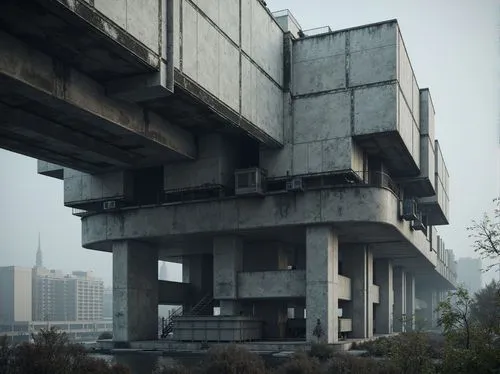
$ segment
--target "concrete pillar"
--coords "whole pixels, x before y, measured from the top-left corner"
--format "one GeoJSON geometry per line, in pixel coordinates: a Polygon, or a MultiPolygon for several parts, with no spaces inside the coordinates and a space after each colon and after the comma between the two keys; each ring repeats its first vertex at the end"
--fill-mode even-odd
{"type": "MultiPolygon", "coordinates": [[[[190,283],[192,292],[189,300],[186,300],[184,304],[184,310],[189,311],[189,309],[198,303],[204,296],[213,294],[213,259],[212,254],[199,254],[197,255],[183,256],[182,263],[183,279],[183,283],[190,283]]],[[[212,315],[213,311],[212,306],[207,305],[207,310],[200,311],[200,315],[212,315]]]]}
{"type": "Polygon", "coordinates": [[[306,341],[316,341],[316,337],[313,335],[318,319],[321,325],[323,333],[323,341],[330,343],[338,341],[338,299],[336,294],[338,286],[338,237],[330,226],[311,226],[306,228],[306,309],[307,313],[306,324],[306,341]]]}
{"type": "Polygon", "coordinates": [[[239,315],[240,309],[237,292],[238,285],[237,283],[238,272],[242,270],[242,261],[243,243],[240,237],[234,236],[224,236],[214,238],[213,247],[213,263],[214,285],[214,299],[220,300],[220,315],[239,315]]]}
{"type": "Polygon", "coordinates": [[[415,328],[415,279],[413,274],[407,272],[406,275],[406,285],[405,283],[406,289],[406,319],[405,317],[406,325],[406,331],[413,331],[415,328]]]}
{"type": "Polygon", "coordinates": [[[394,300],[394,309],[393,324],[395,332],[405,332],[406,306],[406,274],[402,267],[395,267],[393,273],[394,300]]]}
{"type": "Polygon", "coordinates": [[[345,275],[351,279],[352,297],[350,302],[347,307],[347,318],[352,318],[352,328],[351,337],[356,338],[365,338],[373,336],[373,300],[370,293],[370,287],[373,282],[373,255],[366,245],[354,245],[343,248],[342,252],[343,258],[343,264],[345,275]]]}
{"type": "Polygon", "coordinates": [[[378,334],[390,334],[393,330],[393,306],[394,302],[393,281],[393,269],[391,261],[386,259],[381,259],[379,260],[375,260],[374,265],[375,282],[379,287],[379,292],[380,302],[376,308],[375,325],[375,332],[378,334]]]}
{"type": "Polygon", "coordinates": [[[158,340],[158,254],[156,250],[134,241],[119,241],[112,244],[113,259],[113,338],[115,342],[126,342],[142,340],[158,340]]]}

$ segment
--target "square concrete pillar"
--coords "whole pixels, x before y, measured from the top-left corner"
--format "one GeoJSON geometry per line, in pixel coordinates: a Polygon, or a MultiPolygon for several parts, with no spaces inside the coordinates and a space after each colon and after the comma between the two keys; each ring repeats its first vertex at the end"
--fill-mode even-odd
{"type": "Polygon", "coordinates": [[[373,282],[373,255],[366,245],[350,245],[342,248],[342,256],[345,275],[351,279],[352,298],[346,309],[348,313],[347,318],[352,318],[352,328],[351,337],[356,338],[367,338],[373,336],[373,299],[370,293],[371,285],[373,282]]]}
{"type": "Polygon", "coordinates": [[[415,328],[415,279],[413,274],[407,272],[406,275],[406,285],[405,283],[406,289],[406,314],[405,318],[406,326],[406,331],[413,331],[415,328]]]}
{"type": "Polygon", "coordinates": [[[214,237],[213,248],[214,299],[220,300],[220,315],[239,315],[239,307],[237,291],[238,291],[238,272],[242,270],[243,243],[240,237],[234,236],[214,237]]]}
{"type": "Polygon", "coordinates": [[[113,255],[113,341],[118,342],[125,342],[145,340],[158,340],[158,251],[135,241],[120,241],[113,243],[112,249],[113,255]]]}
{"type": "MultiPolygon", "coordinates": [[[[212,254],[198,254],[196,255],[183,256],[182,261],[182,267],[183,283],[189,283],[191,286],[191,292],[189,300],[186,300],[183,306],[185,311],[189,312],[189,309],[198,303],[203,298],[208,295],[211,296],[213,293],[213,261],[212,254]]],[[[199,311],[199,314],[204,315],[213,315],[213,310],[212,305],[207,305],[207,309],[199,311]]]]}
{"type": "Polygon", "coordinates": [[[395,267],[393,273],[394,300],[394,309],[393,324],[395,332],[405,332],[406,306],[406,273],[402,267],[395,267]]]}
{"type": "Polygon", "coordinates": [[[389,334],[393,332],[393,306],[394,302],[393,281],[393,269],[391,261],[387,259],[381,259],[379,260],[375,260],[374,265],[374,271],[375,277],[374,281],[379,287],[379,293],[380,303],[376,306],[375,325],[375,334],[389,334]]]}
{"type": "Polygon", "coordinates": [[[338,237],[330,226],[311,226],[306,228],[306,337],[307,341],[317,341],[313,333],[319,320],[323,333],[323,341],[330,343],[338,341],[338,299],[337,295],[338,283],[338,237]]]}

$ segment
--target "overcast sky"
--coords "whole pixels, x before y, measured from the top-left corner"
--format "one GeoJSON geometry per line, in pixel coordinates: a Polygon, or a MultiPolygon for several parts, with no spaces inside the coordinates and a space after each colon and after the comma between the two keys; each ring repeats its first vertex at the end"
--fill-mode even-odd
{"type": "MultiPolygon", "coordinates": [[[[500,57],[500,2],[496,0],[376,0],[333,1],[329,0],[266,0],[271,11],[289,8],[304,29],[328,25],[334,30],[390,19],[397,18],[420,87],[430,87],[436,111],[436,133],[441,145],[451,177],[451,226],[439,228],[448,248],[452,248],[458,257],[473,255],[465,228],[471,220],[492,207],[492,199],[500,194],[499,152],[500,102],[500,57]]],[[[81,228],[79,218],[72,216],[71,209],[63,207],[63,182],[36,174],[36,160],[0,150],[0,265],[34,266],[38,232],[41,232],[44,263],[47,267],[68,270],[93,270],[109,284],[111,283],[111,254],[81,249],[81,228]]],[[[181,272],[178,266],[170,269],[169,277],[177,280],[181,272]]]]}

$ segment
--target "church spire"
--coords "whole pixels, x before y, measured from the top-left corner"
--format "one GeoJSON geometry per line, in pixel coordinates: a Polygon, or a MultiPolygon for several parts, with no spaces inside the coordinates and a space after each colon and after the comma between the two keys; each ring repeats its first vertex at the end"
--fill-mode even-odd
{"type": "Polygon", "coordinates": [[[38,246],[36,254],[36,267],[43,267],[43,261],[41,248],[41,244],[40,233],[38,235],[38,246]]]}

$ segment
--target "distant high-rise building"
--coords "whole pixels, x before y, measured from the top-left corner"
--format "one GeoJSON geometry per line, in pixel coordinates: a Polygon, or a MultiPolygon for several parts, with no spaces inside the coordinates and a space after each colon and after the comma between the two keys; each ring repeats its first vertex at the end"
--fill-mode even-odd
{"type": "Polygon", "coordinates": [[[43,267],[43,260],[41,246],[40,232],[38,235],[38,246],[36,254],[36,267],[43,267]]]}
{"type": "Polygon", "coordinates": [[[8,323],[32,321],[32,278],[31,269],[13,266],[0,267],[0,322],[8,323]]]}
{"type": "Polygon", "coordinates": [[[482,265],[480,259],[476,258],[465,257],[458,260],[457,269],[457,279],[459,284],[463,284],[470,294],[473,294],[482,288],[482,270],[481,272],[482,265]]]}
{"type": "Polygon", "coordinates": [[[113,296],[112,298],[113,293],[112,288],[108,287],[106,287],[105,289],[104,287],[103,298],[103,318],[105,319],[112,318],[113,312],[113,296]]]}
{"type": "Polygon", "coordinates": [[[91,272],[75,271],[71,274],[66,275],[59,271],[36,267],[33,270],[33,319],[40,321],[93,321],[102,319],[103,301],[103,281],[94,277],[91,272]]]}
{"type": "Polygon", "coordinates": [[[160,270],[160,280],[166,281],[167,279],[167,269],[166,262],[162,262],[162,264],[160,270]]]}

